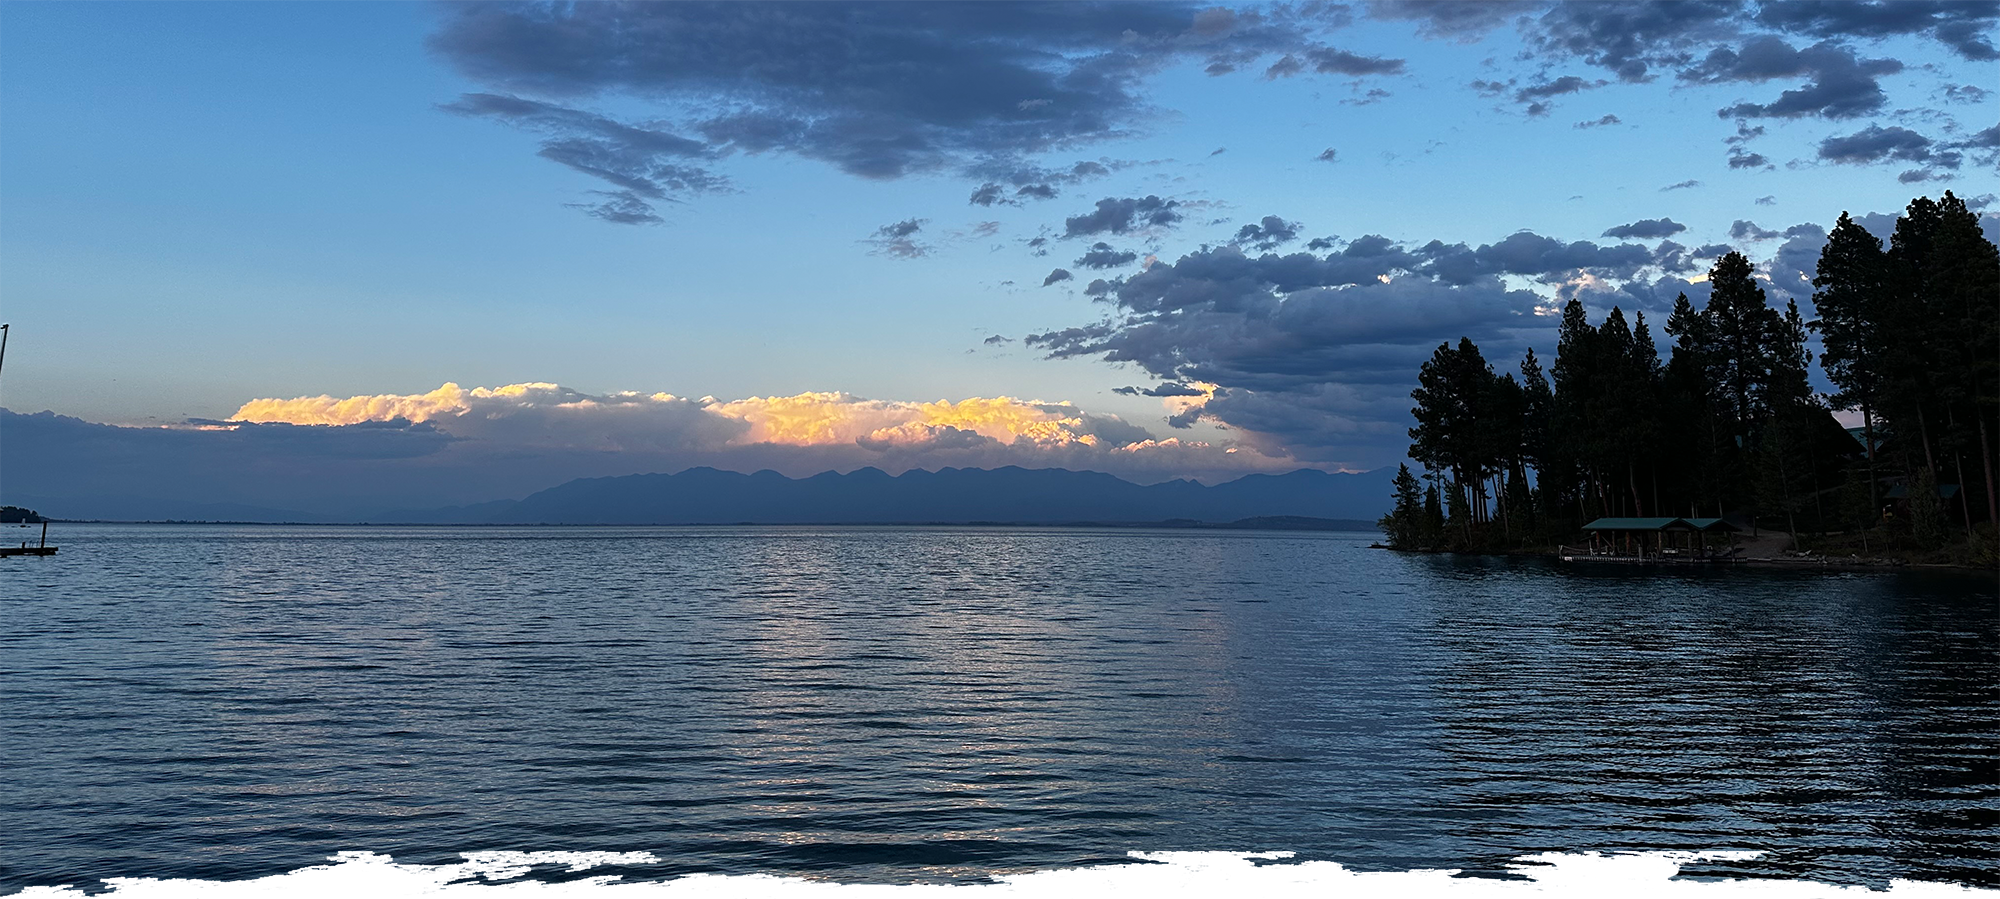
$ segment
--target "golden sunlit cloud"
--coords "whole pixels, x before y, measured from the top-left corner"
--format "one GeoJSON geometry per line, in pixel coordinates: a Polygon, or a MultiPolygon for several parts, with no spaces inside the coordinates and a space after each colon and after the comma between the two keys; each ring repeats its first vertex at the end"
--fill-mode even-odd
{"type": "Polygon", "coordinates": [[[738,425],[728,444],[774,444],[796,446],[852,444],[898,446],[930,444],[954,434],[973,434],[1004,444],[1026,442],[1041,445],[1127,445],[1149,440],[1145,433],[1110,416],[1087,415],[1067,402],[1047,403],[1002,396],[919,402],[868,400],[837,392],[811,392],[781,397],[752,397],[736,401],[690,400],[666,393],[587,395],[549,383],[524,383],[492,388],[467,388],[450,382],[425,394],[253,399],[231,416],[232,421],[310,425],[343,425],[401,420],[449,427],[456,422],[503,419],[530,411],[580,413],[599,410],[641,415],[649,408],[699,412],[738,425]]]}
{"type": "MultiPolygon", "coordinates": [[[[835,391],[730,400],[637,392],[587,394],[552,383],[532,382],[485,388],[448,383],[426,393],[252,399],[220,426],[351,426],[402,422],[444,434],[452,454],[580,453],[607,472],[629,465],[652,471],[704,465],[747,471],[771,468],[795,476],[873,465],[895,473],[913,468],[1024,466],[1106,471],[1136,479],[1192,476],[1222,478],[1253,472],[1286,472],[1301,465],[1286,449],[1240,429],[1224,444],[1156,436],[1116,415],[1089,412],[1073,404],[1001,396],[929,401],[873,400],[835,391]]],[[[1200,418],[1217,391],[1213,384],[1193,383],[1199,395],[1163,398],[1166,412],[1187,423],[1200,418]]]]}

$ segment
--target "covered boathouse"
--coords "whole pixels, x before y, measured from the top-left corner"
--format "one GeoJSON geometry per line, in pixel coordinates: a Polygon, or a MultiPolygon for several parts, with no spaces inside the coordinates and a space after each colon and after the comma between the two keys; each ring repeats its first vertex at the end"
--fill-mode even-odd
{"type": "Polygon", "coordinates": [[[1729,559],[1734,551],[1733,538],[1742,529],[1720,518],[1651,517],[1647,518],[1605,517],[1586,524],[1581,528],[1591,537],[1584,547],[1562,547],[1560,553],[1565,562],[1577,557],[1637,561],[1712,561],[1729,559]]]}

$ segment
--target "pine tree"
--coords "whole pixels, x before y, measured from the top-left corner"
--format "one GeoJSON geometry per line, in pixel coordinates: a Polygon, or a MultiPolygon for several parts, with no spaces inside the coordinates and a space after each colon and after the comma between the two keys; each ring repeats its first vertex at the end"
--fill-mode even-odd
{"type": "Polygon", "coordinates": [[[1572,297],[1564,306],[1559,325],[1557,355],[1551,371],[1553,378],[1552,450],[1575,467],[1573,482],[1564,487],[1576,500],[1580,517],[1587,520],[1594,517],[1593,505],[1601,511],[1596,473],[1590,462],[1595,456],[1595,435],[1589,430],[1592,425],[1588,399],[1596,388],[1595,384],[1600,374],[1597,359],[1598,333],[1588,322],[1582,302],[1572,297]]]}
{"type": "Polygon", "coordinates": [[[1462,338],[1457,348],[1442,343],[1419,371],[1419,386],[1410,394],[1417,404],[1411,411],[1418,425],[1408,430],[1412,443],[1409,456],[1432,471],[1449,473],[1446,503],[1466,545],[1473,541],[1472,526],[1484,522],[1484,478],[1492,471],[1489,430],[1481,425],[1481,407],[1491,397],[1493,373],[1470,338],[1462,338]]]}
{"type": "MultiPolygon", "coordinates": [[[[1935,479],[1937,472],[1932,425],[1937,416],[1934,371],[1941,324],[1924,276],[1941,216],[1937,204],[1925,197],[1913,200],[1898,220],[1890,242],[1888,288],[1878,309],[1878,327],[1881,340],[1879,356],[1884,372],[1882,394],[1896,430],[1907,438],[1914,437],[1922,453],[1921,461],[1935,479]]],[[[1914,467],[1916,459],[1910,458],[1905,446],[1906,469],[1914,467]]]]}
{"type": "Polygon", "coordinates": [[[1406,465],[1399,465],[1399,471],[1393,481],[1395,490],[1393,511],[1378,523],[1392,546],[1398,549],[1413,549],[1418,547],[1423,528],[1423,495],[1419,482],[1406,465]]]}
{"type": "Polygon", "coordinates": [[[1883,251],[1880,240],[1852,221],[1844,211],[1829,235],[1812,282],[1817,289],[1812,297],[1819,316],[1810,326],[1822,336],[1821,366],[1838,391],[1830,397],[1836,409],[1859,408],[1863,415],[1866,497],[1870,508],[1879,509],[1875,419],[1885,376],[1881,354],[1889,336],[1884,333],[1883,308],[1889,289],[1889,260],[1883,251]]]}
{"type": "Polygon", "coordinates": [[[1724,514],[1724,485],[1732,480],[1728,464],[1736,457],[1715,406],[1716,385],[1709,379],[1712,331],[1704,314],[1694,310],[1685,293],[1679,294],[1664,330],[1676,339],[1663,378],[1667,435],[1677,457],[1685,460],[1686,471],[1677,479],[1688,500],[1691,515],[1698,515],[1702,508],[1712,507],[1718,517],[1724,514]]]}
{"type": "MultiPolygon", "coordinates": [[[[1993,468],[1995,431],[2000,423],[2000,313],[2000,251],[1985,237],[1974,214],[1948,190],[1938,204],[1938,217],[1922,278],[1941,324],[1937,349],[1953,370],[1954,378],[1938,379],[1939,399],[1944,403],[1958,453],[1975,452],[1980,459],[1987,519],[2000,524],[2000,500],[1996,500],[1993,468]]],[[[1961,508],[1970,501],[1969,482],[1960,466],[1961,508]]]]}
{"type": "Polygon", "coordinates": [[[1769,378],[1772,365],[1770,350],[1777,319],[1761,287],[1754,282],[1750,263],[1741,253],[1730,252],[1719,259],[1709,273],[1711,295],[1704,313],[1710,335],[1707,360],[1710,378],[1720,387],[1724,413],[1738,439],[1747,443],[1753,436],[1755,424],[1766,411],[1760,407],[1762,388],[1769,378]]]}

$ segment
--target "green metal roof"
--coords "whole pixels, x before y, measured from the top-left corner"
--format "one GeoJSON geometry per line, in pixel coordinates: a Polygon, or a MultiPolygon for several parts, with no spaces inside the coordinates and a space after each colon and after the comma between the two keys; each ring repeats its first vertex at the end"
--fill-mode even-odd
{"type": "Polygon", "coordinates": [[[1707,532],[1722,531],[1741,531],[1742,529],[1720,518],[1683,518],[1682,521],[1698,530],[1707,532]]]}
{"type": "Polygon", "coordinates": [[[1652,531],[1661,530],[1678,523],[1685,525],[1683,519],[1668,517],[1647,517],[1643,518],[1623,517],[1607,517],[1595,520],[1583,526],[1583,530],[1613,530],[1652,531]]]}
{"type": "Polygon", "coordinates": [[[1740,531],[1741,529],[1719,518],[1623,517],[1607,517],[1595,520],[1582,526],[1582,530],[1637,531],[1657,531],[1671,529],[1687,529],[1707,532],[1726,531],[1740,531]]]}

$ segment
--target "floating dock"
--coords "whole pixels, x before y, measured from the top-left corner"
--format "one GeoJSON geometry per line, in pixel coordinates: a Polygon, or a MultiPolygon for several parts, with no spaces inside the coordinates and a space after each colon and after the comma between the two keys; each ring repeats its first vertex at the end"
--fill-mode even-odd
{"type": "Polygon", "coordinates": [[[58,547],[47,545],[48,522],[43,520],[39,545],[31,546],[24,540],[17,546],[0,546],[0,557],[25,556],[51,556],[57,552],[58,547]]]}

